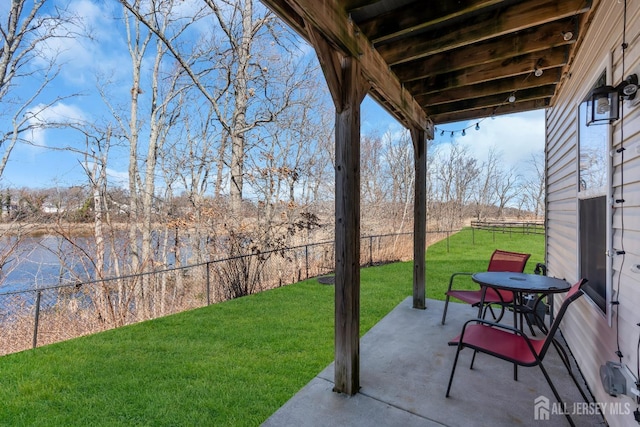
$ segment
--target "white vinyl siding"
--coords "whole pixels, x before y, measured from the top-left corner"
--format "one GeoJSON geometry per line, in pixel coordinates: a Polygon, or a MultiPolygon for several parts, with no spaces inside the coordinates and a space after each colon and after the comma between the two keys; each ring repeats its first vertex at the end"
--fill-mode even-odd
{"type": "MultiPolygon", "coordinates": [[[[568,76],[563,80],[558,97],[547,111],[546,149],[547,169],[547,263],[549,275],[567,279],[571,284],[579,279],[577,164],[578,160],[577,109],[587,90],[603,70],[603,64],[610,68],[611,82],[615,85],[631,73],[640,73],[640,2],[628,1],[626,38],[629,45],[625,55],[625,72],[623,77],[621,49],[623,28],[623,3],[593,0],[595,14],[586,35],[571,63],[568,76]]],[[[614,398],[607,395],[602,388],[599,376],[599,366],[609,360],[617,361],[616,335],[619,337],[623,360],[635,374],[637,361],[636,347],[640,330],[636,324],[640,322],[640,273],[633,273],[630,267],[640,263],[640,147],[640,105],[632,106],[625,102],[623,109],[624,120],[618,120],[611,126],[614,149],[620,147],[622,126],[624,122],[624,166],[620,155],[613,158],[613,199],[620,198],[622,178],[624,174],[624,210],[614,208],[612,241],[613,249],[621,250],[624,243],[625,257],[617,256],[613,258],[612,289],[620,291],[617,323],[615,314],[610,325],[607,317],[586,298],[579,299],[568,311],[562,326],[562,330],[597,401],[601,402],[634,403],[627,397],[614,398]],[[624,242],[621,235],[624,224],[624,242]]],[[[607,420],[610,426],[638,426],[631,415],[608,416],[607,420]]]]}

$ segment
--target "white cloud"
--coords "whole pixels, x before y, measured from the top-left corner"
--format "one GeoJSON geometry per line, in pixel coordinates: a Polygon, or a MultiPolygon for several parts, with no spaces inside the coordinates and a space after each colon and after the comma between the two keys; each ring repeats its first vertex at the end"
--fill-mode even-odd
{"type": "Polygon", "coordinates": [[[109,181],[110,185],[123,188],[128,188],[129,179],[128,178],[128,172],[124,171],[117,171],[113,169],[107,168],[107,174],[109,181]]]}
{"type": "Polygon", "coordinates": [[[454,140],[460,144],[468,148],[470,154],[481,162],[486,161],[489,153],[492,149],[498,153],[506,169],[513,167],[523,170],[527,167],[531,160],[532,155],[542,153],[544,149],[545,139],[545,124],[544,109],[530,112],[501,116],[475,121],[441,126],[438,130],[445,130],[445,136],[436,135],[436,141],[440,144],[445,144],[451,142],[450,131],[454,131],[454,140]],[[466,135],[462,136],[459,131],[467,127],[466,135]],[[475,124],[479,122],[480,129],[475,131],[475,124]]]}
{"type": "Polygon", "coordinates": [[[59,125],[84,122],[86,119],[84,112],[77,107],[73,105],[66,104],[61,101],[56,104],[49,107],[43,104],[37,105],[30,109],[27,115],[31,117],[28,120],[34,127],[30,135],[26,137],[29,142],[34,145],[43,147],[47,146],[47,136],[48,130],[42,126],[50,125],[54,124],[59,125]]]}
{"type": "Polygon", "coordinates": [[[92,85],[96,71],[108,68],[112,70],[122,69],[120,55],[116,56],[109,47],[121,40],[120,31],[116,30],[120,25],[120,13],[111,2],[95,2],[88,0],[77,0],[69,3],[67,10],[74,18],[54,31],[55,37],[48,38],[40,46],[40,52],[33,62],[34,67],[43,68],[54,62],[61,65],[61,76],[68,82],[76,86],[92,85]]]}

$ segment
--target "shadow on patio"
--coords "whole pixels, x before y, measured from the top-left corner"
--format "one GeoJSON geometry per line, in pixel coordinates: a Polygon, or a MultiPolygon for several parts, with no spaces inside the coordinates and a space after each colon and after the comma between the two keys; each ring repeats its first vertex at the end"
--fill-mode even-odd
{"type": "MultiPolygon", "coordinates": [[[[427,300],[427,310],[414,310],[409,296],[376,325],[361,339],[360,352],[360,393],[352,397],[332,392],[334,377],[334,368],[332,363],[266,421],[262,426],[334,426],[338,425],[361,426],[381,425],[390,426],[463,426],[476,425],[491,426],[538,425],[569,426],[568,422],[554,401],[553,394],[538,367],[519,367],[517,382],[513,380],[512,364],[479,353],[472,371],[469,366],[473,352],[468,349],[462,350],[450,397],[444,398],[456,347],[448,347],[447,342],[459,333],[463,323],[478,312],[466,304],[450,304],[446,325],[440,325],[444,301],[427,300]],[[541,396],[547,397],[551,402],[549,419],[544,421],[535,419],[534,400],[541,396]]],[[[551,348],[545,359],[545,365],[569,411],[581,411],[587,415],[572,414],[573,421],[580,426],[601,426],[606,424],[601,416],[593,413],[593,406],[583,405],[580,394],[561,361],[555,349],[551,348]]],[[[579,376],[585,392],[590,395],[579,376]]]]}

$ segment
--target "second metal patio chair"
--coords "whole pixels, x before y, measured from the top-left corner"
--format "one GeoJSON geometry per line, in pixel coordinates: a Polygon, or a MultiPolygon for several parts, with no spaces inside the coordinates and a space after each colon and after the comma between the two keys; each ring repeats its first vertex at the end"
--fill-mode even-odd
{"type": "MultiPolygon", "coordinates": [[[[530,255],[528,254],[499,250],[495,250],[490,259],[487,271],[492,272],[523,272],[530,255]]],[[[482,300],[482,287],[474,290],[458,289],[460,290],[452,289],[455,278],[459,276],[470,276],[474,273],[463,272],[459,272],[451,275],[446,296],[445,305],[441,323],[445,323],[448,306],[450,298],[453,297],[474,306],[479,306],[482,300]]],[[[509,304],[513,302],[513,292],[499,291],[489,288],[485,292],[484,302],[485,307],[489,307],[493,304],[500,304],[504,310],[504,304],[509,304]]]]}
{"type": "MultiPolygon", "coordinates": [[[[572,372],[569,359],[566,353],[555,340],[554,336],[569,305],[583,294],[582,287],[588,279],[582,279],[573,285],[567,294],[549,331],[545,337],[538,339],[528,337],[520,329],[510,326],[480,319],[473,319],[466,322],[463,327],[461,334],[448,344],[456,345],[457,349],[445,397],[449,397],[451,387],[460,351],[466,347],[475,350],[471,363],[472,368],[477,353],[481,352],[504,360],[512,363],[516,366],[539,366],[557,401],[565,407],[542,362],[551,344],[553,344],[574,382],[578,388],[584,400],[588,402],[587,397],[572,372]]],[[[566,415],[570,424],[574,426],[573,421],[567,411],[566,415]]]]}

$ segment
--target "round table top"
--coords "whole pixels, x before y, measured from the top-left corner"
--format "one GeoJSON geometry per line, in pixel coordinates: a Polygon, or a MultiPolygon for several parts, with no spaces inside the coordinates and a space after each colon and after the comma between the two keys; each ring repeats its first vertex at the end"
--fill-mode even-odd
{"type": "Polygon", "coordinates": [[[571,285],[564,280],[541,275],[509,272],[483,272],[473,274],[472,279],[477,283],[497,289],[517,292],[536,293],[561,293],[566,292],[570,289],[571,285]]]}

